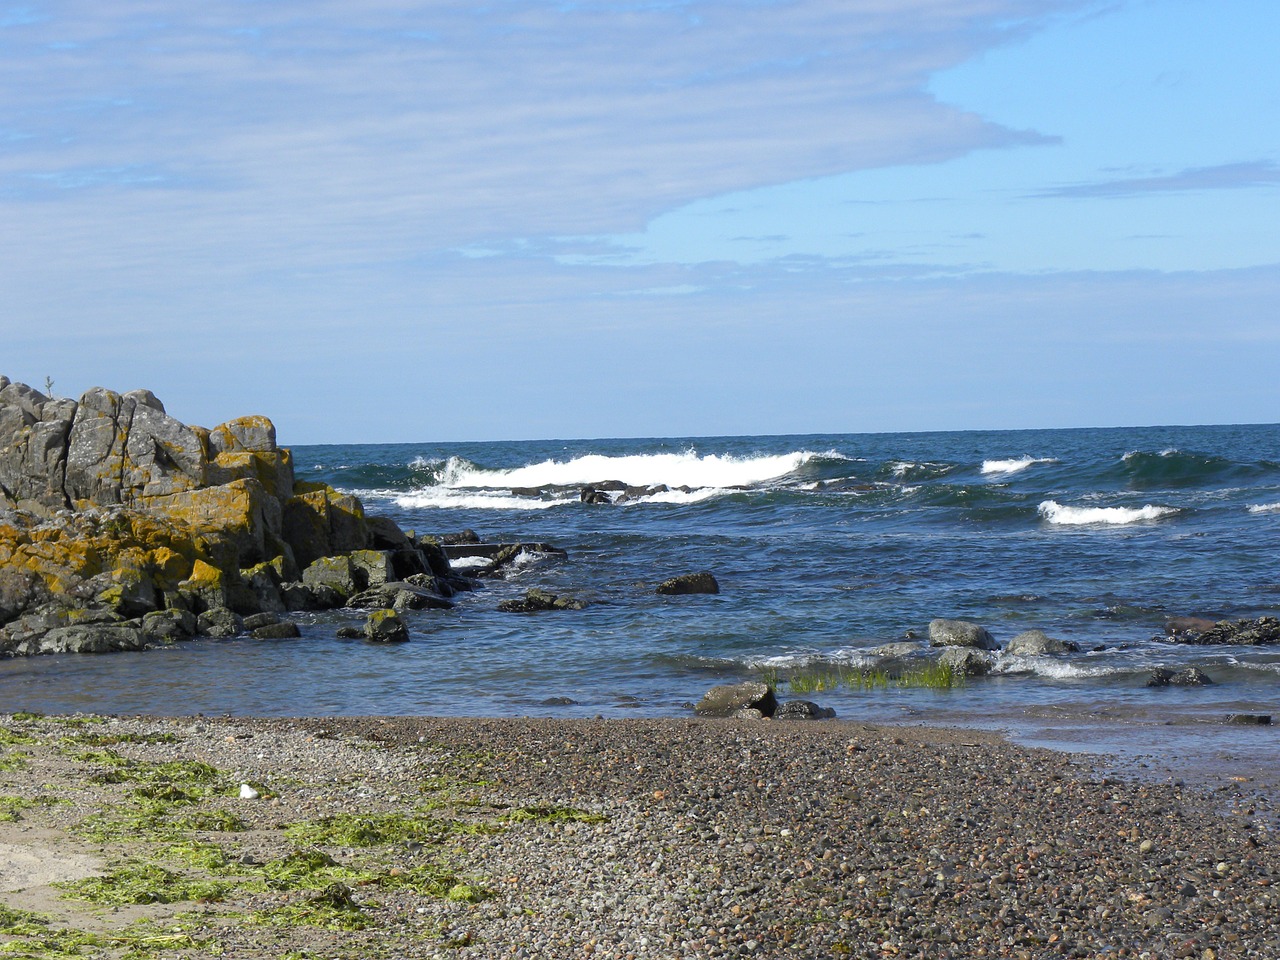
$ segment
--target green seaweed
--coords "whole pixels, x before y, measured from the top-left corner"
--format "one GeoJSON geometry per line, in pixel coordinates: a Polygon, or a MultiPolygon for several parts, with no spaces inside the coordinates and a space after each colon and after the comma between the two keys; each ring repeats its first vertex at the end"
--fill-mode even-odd
{"type": "Polygon", "coordinates": [[[256,912],[251,917],[252,921],[261,924],[288,926],[311,926],[340,931],[356,931],[366,929],[372,922],[361,905],[355,899],[350,887],[340,882],[335,882],[303,900],[256,912]]]}
{"type": "Polygon", "coordinates": [[[118,906],[136,904],[165,904],[188,901],[203,902],[215,902],[223,900],[232,888],[230,884],[220,881],[194,878],[168,870],[154,863],[134,861],[123,865],[108,874],[55,884],[69,898],[107,906],[118,906]]]}
{"type": "Polygon", "coordinates": [[[501,822],[517,823],[524,822],[561,822],[602,823],[607,819],[604,815],[563,806],[522,806],[500,817],[501,822]]]}

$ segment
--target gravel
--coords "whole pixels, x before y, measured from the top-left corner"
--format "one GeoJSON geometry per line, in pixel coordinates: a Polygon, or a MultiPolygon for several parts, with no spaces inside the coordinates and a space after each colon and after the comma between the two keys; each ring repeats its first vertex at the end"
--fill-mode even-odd
{"type": "MultiPolygon", "coordinates": [[[[289,950],[316,957],[576,958],[1001,957],[1270,958],[1280,957],[1280,869],[1267,799],[1245,782],[1228,791],[1103,775],[1081,757],[1014,747],[987,733],[842,723],[726,720],[565,720],[404,718],[116,719],[83,728],[93,733],[174,734],[174,742],[123,744],[112,749],[139,760],[199,759],[224,771],[233,789],[247,782],[261,798],[230,795],[222,801],[250,822],[248,832],[214,837],[236,857],[260,862],[288,848],[283,825],[343,813],[377,814],[432,809],[482,831],[454,831],[430,853],[491,894],[479,903],[461,903],[399,891],[355,892],[378,924],[369,932],[266,928],[234,922],[234,910],[258,910],[270,899],[256,893],[209,911],[202,928],[216,945],[171,956],[277,957],[289,950]]],[[[61,835],[69,849],[111,860],[122,853],[75,841],[78,821],[118,798],[47,738],[31,752],[29,770],[3,773],[5,795],[35,792],[57,783],[70,804],[23,811],[33,836],[61,835]]],[[[429,853],[409,843],[377,854],[392,872],[429,853]]],[[[21,825],[5,825],[0,841],[21,842],[21,825]]]]}

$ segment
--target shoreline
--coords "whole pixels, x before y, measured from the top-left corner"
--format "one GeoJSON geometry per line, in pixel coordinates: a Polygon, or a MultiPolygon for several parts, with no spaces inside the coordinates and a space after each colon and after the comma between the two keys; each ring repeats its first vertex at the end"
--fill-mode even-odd
{"type": "MultiPolygon", "coordinates": [[[[142,929],[172,957],[475,957],[1197,957],[1273,957],[1280,953],[1280,865],[1269,809],[1244,780],[1216,788],[1103,774],[1097,757],[1015,746],[991,731],[860,723],[666,719],[52,717],[0,716],[4,739],[0,789],[16,819],[0,824],[0,844],[12,866],[26,850],[32,863],[122,877],[122,868],[147,864],[167,872],[161,887],[200,881],[217,896],[101,907],[63,898],[38,875],[5,877],[4,908],[46,917],[33,931],[77,930],[100,941],[77,956],[120,956],[142,929]],[[338,835],[337,824],[362,824],[362,834],[338,835]],[[298,856],[317,854],[305,872],[298,856]]],[[[5,940],[31,941],[9,923],[5,940]]]]}

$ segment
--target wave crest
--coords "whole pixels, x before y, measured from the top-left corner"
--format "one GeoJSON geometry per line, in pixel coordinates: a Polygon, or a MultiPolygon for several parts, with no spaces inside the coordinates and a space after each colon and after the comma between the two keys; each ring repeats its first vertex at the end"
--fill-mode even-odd
{"type": "Polygon", "coordinates": [[[1157,520],[1181,512],[1176,508],[1147,504],[1140,508],[1128,507],[1075,507],[1064,505],[1052,500],[1039,503],[1038,512],[1049,524],[1064,525],[1120,525],[1157,520]]]}
{"type": "Polygon", "coordinates": [[[985,475],[990,474],[1011,474],[1020,472],[1036,464],[1054,463],[1059,462],[1054,458],[1037,458],[1029,456],[1018,458],[995,460],[985,460],[981,467],[981,473],[985,475]]]}

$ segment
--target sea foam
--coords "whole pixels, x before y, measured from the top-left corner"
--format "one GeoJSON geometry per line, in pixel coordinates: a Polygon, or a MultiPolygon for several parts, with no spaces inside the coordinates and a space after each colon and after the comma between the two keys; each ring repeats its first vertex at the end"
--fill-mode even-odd
{"type": "Polygon", "coordinates": [[[1256,514],[1280,513],[1280,503],[1271,503],[1269,504],[1257,504],[1248,506],[1248,512],[1256,514]]]}
{"type": "Polygon", "coordinates": [[[1058,462],[1053,458],[1036,458],[1028,456],[1024,456],[1020,458],[996,460],[985,460],[982,465],[981,474],[1010,474],[1020,472],[1036,464],[1051,463],[1058,462]]]}
{"type": "Polygon", "coordinates": [[[1155,520],[1178,513],[1176,508],[1157,506],[1148,504],[1140,508],[1124,507],[1073,507],[1060,504],[1052,500],[1048,500],[1039,504],[1038,511],[1041,517],[1051,524],[1064,525],[1120,525],[1155,520]]]}

